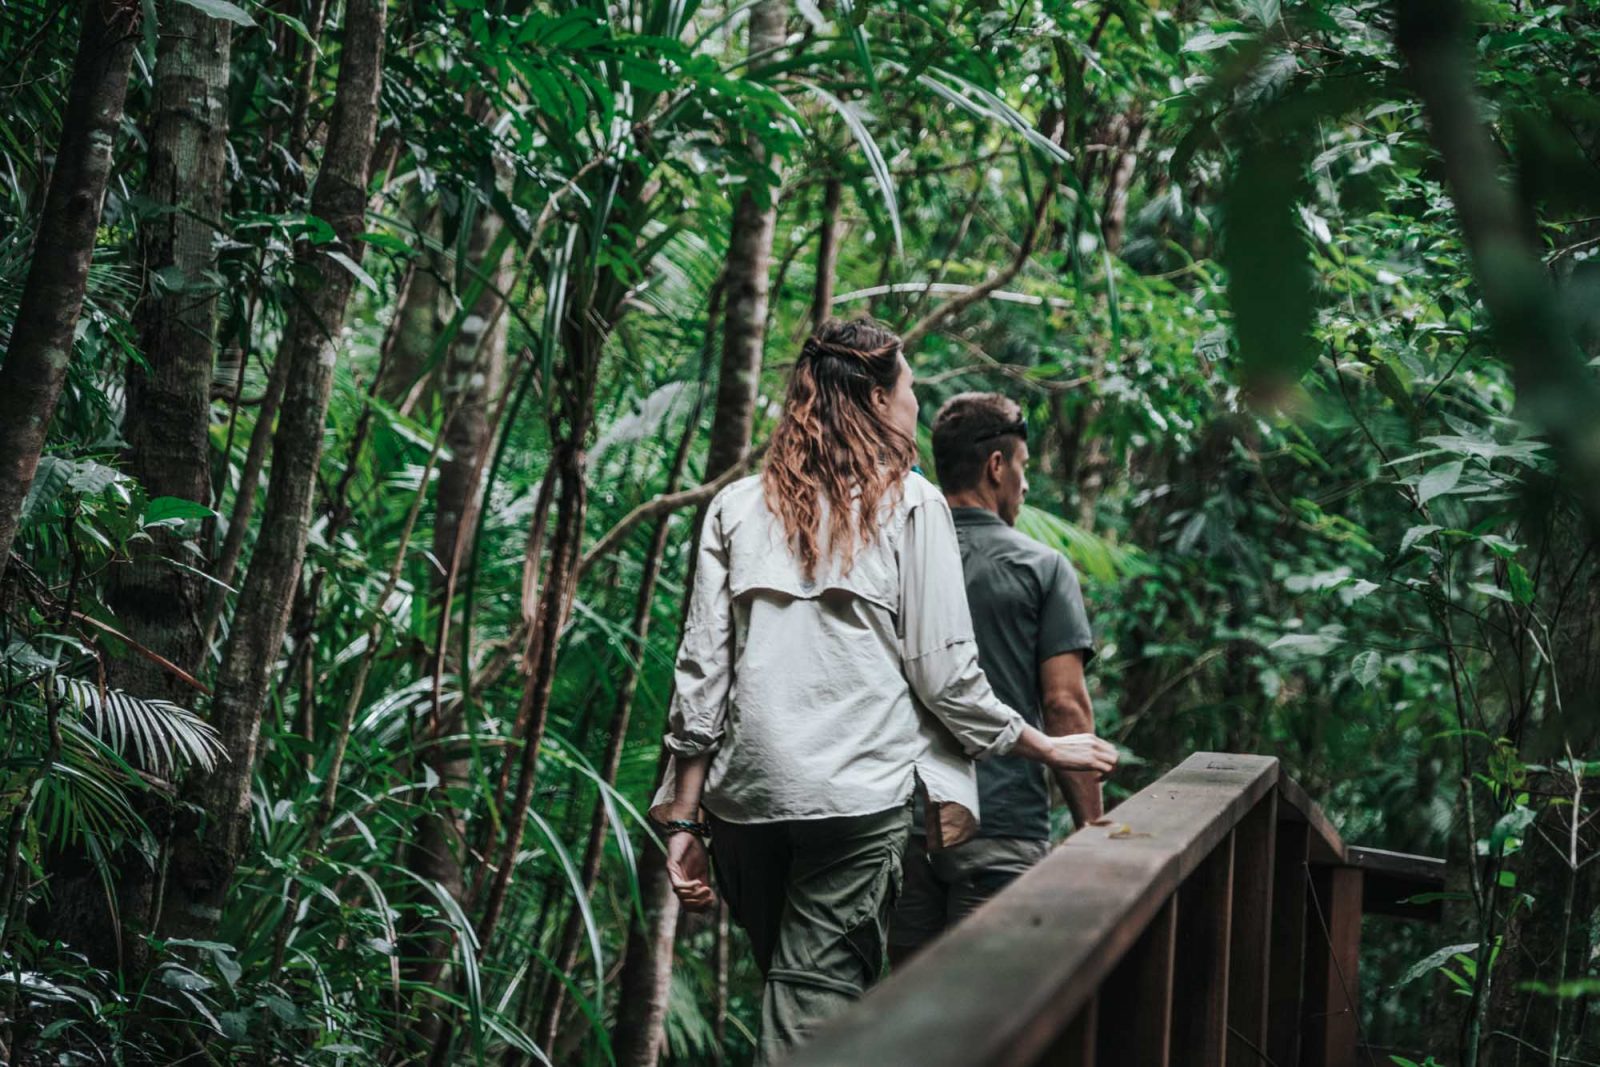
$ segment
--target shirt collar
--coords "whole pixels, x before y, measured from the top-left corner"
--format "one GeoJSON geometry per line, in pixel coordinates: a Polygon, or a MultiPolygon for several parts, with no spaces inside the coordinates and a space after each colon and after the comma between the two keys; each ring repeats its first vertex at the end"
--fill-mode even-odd
{"type": "Polygon", "coordinates": [[[953,506],[951,510],[952,516],[956,524],[972,526],[985,525],[993,525],[1002,526],[1006,525],[998,514],[986,508],[962,506],[953,506]]]}

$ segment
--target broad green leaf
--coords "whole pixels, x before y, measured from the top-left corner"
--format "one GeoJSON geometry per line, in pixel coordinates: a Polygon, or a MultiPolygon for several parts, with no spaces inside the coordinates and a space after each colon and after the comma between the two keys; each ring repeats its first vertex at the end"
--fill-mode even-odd
{"type": "Polygon", "coordinates": [[[1456,488],[1462,476],[1464,461],[1454,461],[1433,469],[1424,474],[1417,484],[1419,504],[1425,504],[1435,498],[1456,488]]]}
{"type": "Polygon", "coordinates": [[[1500,818],[1492,829],[1488,844],[1488,851],[1491,856],[1499,856],[1504,850],[1507,842],[1512,839],[1521,839],[1537,817],[1537,813],[1531,808],[1524,806],[1518,806],[1500,818]]]}
{"type": "Polygon", "coordinates": [[[1212,51],[1226,47],[1236,41],[1248,39],[1253,35],[1243,32],[1203,32],[1185,41],[1182,46],[1182,51],[1198,53],[1212,51]]]}
{"type": "Polygon", "coordinates": [[[1343,643],[1343,639],[1335,636],[1322,634],[1290,634],[1280,637],[1268,646],[1268,650],[1293,655],[1316,657],[1324,655],[1343,643]]]}
{"type": "Polygon", "coordinates": [[[1364,688],[1371,688],[1378,678],[1382,665],[1382,659],[1377,652],[1369,650],[1359,653],[1351,662],[1351,672],[1356,681],[1364,688]]]}
{"type": "Polygon", "coordinates": [[[1517,604],[1530,604],[1534,597],[1534,584],[1526,569],[1519,563],[1515,561],[1509,561],[1507,565],[1507,572],[1513,598],[1517,604]]]}
{"type": "Polygon", "coordinates": [[[202,504],[181,498],[168,496],[152,499],[146,507],[143,522],[147,526],[168,522],[212,517],[216,514],[212,509],[202,504]]]}
{"type": "Polygon", "coordinates": [[[256,27],[254,19],[242,9],[227,0],[178,0],[214,18],[224,20],[241,26],[256,27]]]}
{"type": "Polygon", "coordinates": [[[903,237],[901,220],[893,178],[886,160],[856,109],[826,90],[814,85],[807,85],[808,89],[838,114],[844,121],[866,157],[875,181],[878,186],[891,222],[897,252],[903,251],[903,237]]]}
{"type": "Polygon", "coordinates": [[[1438,970],[1458,954],[1475,952],[1480,947],[1476,942],[1448,946],[1437,950],[1411,966],[1396,982],[1394,988],[1400,988],[1431,972],[1438,970]]]}
{"type": "Polygon", "coordinates": [[[1402,555],[1415,545],[1421,538],[1441,530],[1442,526],[1434,525],[1419,525],[1409,528],[1403,536],[1399,550],[1402,555]]]}
{"type": "Polygon", "coordinates": [[[329,257],[349,271],[358,282],[374,294],[378,294],[379,290],[376,282],[353,258],[341,252],[330,250],[326,252],[329,257]]]}

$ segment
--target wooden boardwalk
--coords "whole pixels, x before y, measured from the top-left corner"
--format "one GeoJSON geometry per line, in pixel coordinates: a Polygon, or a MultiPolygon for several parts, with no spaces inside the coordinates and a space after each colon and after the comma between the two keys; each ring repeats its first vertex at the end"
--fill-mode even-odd
{"type": "Polygon", "coordinates": [[[1042,862],[870,994],[788,1061],[794,1067],[1028,1067],[1100,1064],[1104,1067],[1242,1065],[1345,1067],[1368,1061],[1359,1034],[1358,962],[1363,911],[1435,919],[1438,907],[1408,904],[1409,897],[1443,886],[1443,861],[1346,846],[1315,804],[1266,756],[1199,753],[1109,813],[1109,825],[1080,829],[1042,862]]]}

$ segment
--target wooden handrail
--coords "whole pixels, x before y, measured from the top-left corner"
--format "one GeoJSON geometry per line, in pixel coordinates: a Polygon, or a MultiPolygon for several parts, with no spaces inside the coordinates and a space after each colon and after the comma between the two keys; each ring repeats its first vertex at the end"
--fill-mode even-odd
{"type": "Polygon", "coordinates": [[[1436,861],[1349,848],[1314,803],[1266,756],[1199,753],[1110,812],[1108,825],[1086,827],[816,1036],[788,1062],[793,1067],[1034,1067],[1045,1064],[1159,1065],[1174,1064],[1353,1064],[1357,1045],[1355,981],[1364,871],[1383,872],[1386,897],[1433,886],[1443,873],[1436,861]]]}

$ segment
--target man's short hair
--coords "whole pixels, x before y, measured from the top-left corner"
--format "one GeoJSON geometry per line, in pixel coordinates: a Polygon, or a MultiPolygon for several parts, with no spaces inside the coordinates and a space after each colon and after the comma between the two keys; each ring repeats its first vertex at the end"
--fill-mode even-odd
{"type": "Polygon", "coordinates": [[[942,488],[947,492],[968,490],[976,487],[989,458],[995,451],[1000,451],[1008,460],[1014,458],[1016,449],[1025,439],[1021,408],[1015,401],[1001,394],[972,392],[956,395],[944,403],[933,420],[932,443],[936,470],[942,488]]]}

